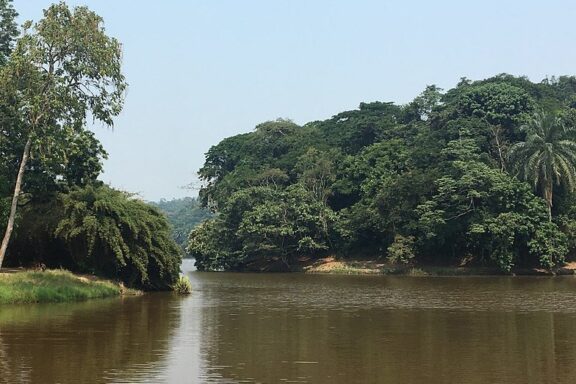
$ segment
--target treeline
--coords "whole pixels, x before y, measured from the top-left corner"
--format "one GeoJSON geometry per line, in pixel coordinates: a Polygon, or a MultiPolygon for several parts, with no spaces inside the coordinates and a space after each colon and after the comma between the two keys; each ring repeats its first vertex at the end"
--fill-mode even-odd
{"type": "Polygon", "coordinates": [[[102,171],[102,161],[107,155],[101,144],[85,126],[88,118],[110,126],[122,108],[126,83],[122,74],[120,43],[105,34],[102,19],[85,7],[69,8],[63,1],[44,10],[44,17],[37,23],[27,22],[20,33],[15,22],[17,14],[9,0],[0,0],[0,229],[5,230],[0,255],[0,266],[66,268],[76,272],[92,273],[124,281],[127,285],[148,289],[169,289],[178,277],[182,253],[172,238],[169,223],[160,211],[128,193],[112,189],[96,179],[102,171]]]}
{"type": "Polygon", "coordinates": [[[203,208],[198,198],[188,197],[168,200],[162,199],[157,202],[150,203],[165,214],[172,228],[172,236],[174,240],[184,252],[187,245],[188,237],[193,228],[194,228],[205,220],[212,216],[209,210],[203,208]]]}
{"type": "Polygon", "coordinates": [[[456,87],[445,92],[435,86],[429,86],[409,104],[402,105],[386,102],[361,103],[359,109],[340,113],[325,121],[316,121],[300,126],[288,120],[269,121],[258,125],[253,132],[229,137],[211,148],[199,173],[205,184],[200,194],[201,202],[217,214],[191,233],[188,246],[200,270],[290,269],[300,257],[317,257],[330,254],[346,257],[385,259],[393,263],[459,264],[497,266],[506,272],[516,267],[535,267],[552,268],[561,264],[573,253],[576,245],[576,214],[574,189],[576,177],[576,77],[563,76],[534,83],[525,78],[504,74],[480,81],[461,80],[456,87]]]}

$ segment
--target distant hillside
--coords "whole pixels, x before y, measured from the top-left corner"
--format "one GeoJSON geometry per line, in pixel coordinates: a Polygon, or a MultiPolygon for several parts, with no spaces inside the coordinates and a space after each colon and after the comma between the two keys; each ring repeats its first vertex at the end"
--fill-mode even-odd
{"type": "Polygon", "coordinates": [[[172,227],[173,237],[176,242],[184,249],[186,246],[188,235],[192,229],[206,219],[213,215],[206,209],[202,208],[200,203],[196,198],[188,197],[183,198],[168,200],[162,199],[158,202],[151,202],[151,204],[159,208],[167,217],[172,227]]]}

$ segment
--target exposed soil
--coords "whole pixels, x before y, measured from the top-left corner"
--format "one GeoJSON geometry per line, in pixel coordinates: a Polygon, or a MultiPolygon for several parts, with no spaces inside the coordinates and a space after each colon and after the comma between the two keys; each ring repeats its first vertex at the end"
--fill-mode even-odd
{"type": "Polygon", "coordinates": [[[387,265],[379,261],[369,260],[337,260],[335,257],[331,256],[326,258],[317,259],[312,262],[305,260],[301,260],[302,264],[302,271],[309,273],[343,273],[366,274],[381,274],[383,269],[387,265]]]}
{"type": "MultiPolygon", "coordinates": [[[[501,275],[505,274],[497,268],[491,267],[474,267],[457,265],[455,266],[442,266],[422,265],[404,266],[394,265],[378,260],[340,260],[333,256],[321,258],[320,259],[300,258],[299,265],[295,270],[307,273],[348,274],[393,274],[427,276],[446,276],[469,275],[501,275]]],[[[571,261],[562,266],[551,271],[539,268],[525,268],[513,270],[509,275],[541,275],[545,276],[564,275],[576,275],[576,261],[571,261]]]]}

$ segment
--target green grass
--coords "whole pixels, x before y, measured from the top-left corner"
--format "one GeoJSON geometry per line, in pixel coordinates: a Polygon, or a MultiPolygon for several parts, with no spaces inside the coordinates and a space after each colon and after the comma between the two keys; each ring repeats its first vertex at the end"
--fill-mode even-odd
{"type": "Polygon", "coordinates": [[[25,303],[58,302],[63,302],[78,301],[96,298],[100,298],[118,296],[122,294],[122,290],[120,286],[108,281],[93,281],[89,279],[79,277],[67,271],[61,270],[49,270],[44,272],[26,271],[28,272],[6,273],[0,274],[0,304],[25,303]]]}

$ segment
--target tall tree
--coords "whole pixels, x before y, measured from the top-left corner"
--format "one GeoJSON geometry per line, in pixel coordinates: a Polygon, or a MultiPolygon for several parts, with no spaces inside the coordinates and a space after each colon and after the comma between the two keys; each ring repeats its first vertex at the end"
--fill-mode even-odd
{"type": "Polygon", "coordinates": [[[0,0],[0,66],[5,64],[13,48],[14,40],[18,34],[18,28],[15,20],[18,15],[12,4],[12,0],[0,0]]]}
{"type": "Polygon", "coordinates": [[[526,141],[514,144],[510,150],[510,156],[520,177],[532,183],[535,188],[547,202],[549,222],[552,220],[553,194],[554,185],[564,184],[572,192],[576,185],[576,142],[572,140],[576,131],[575,127],[565,124],[561,117],[553,114],[541,111],[534,114],[528,123],[521,127],[526,133],[526,141]]]}
{"type": "Polygon", "coordinates": [[[0,268],[3,261],[13,228],[24,172],[31,153],[47,153],[58,150],[61,141],[54,139],[65,130],[82,131],[88,115],[110,127],[113,123],[113,119],[122,109],[126,83],[121,71],[121,45],[117,40],[106,35],[102,18],[85,7],[77,7],[71,10],[64,2],[50,6],[44,13],[44,17],[35,25],[28,21],[24,26],[23,36],[19,38],[9,61],[0,71],[0,99],[8,104],[21,122],[22,136],[26,139],[16,179],[6,231],[0,249],[0,268]]]}

